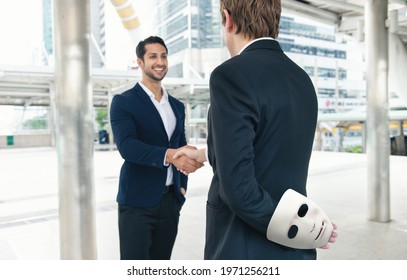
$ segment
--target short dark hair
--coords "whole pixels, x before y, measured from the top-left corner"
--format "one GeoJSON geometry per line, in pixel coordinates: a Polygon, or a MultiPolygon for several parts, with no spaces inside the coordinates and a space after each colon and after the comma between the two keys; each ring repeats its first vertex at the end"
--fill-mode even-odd
{"type": "Polygon", "coordinates": [[[136,48],[136,52],[137,58],[139,58],[143,60],[146,52],[145,45],[150,44],[158,43],[165,47],[167,53],[168,55],[168,50],[165,44],[163,39],[157,36],[151,36],[139,42],[136,48]]]}
{"type": "Polygon", "coordinates": [[[268,37],[277,38],[279,31],[279,25],[281,13],[281,0],[247,0],[243,1],[229,0],[220,0],[220,8],[222,24],[225,25],[226,18],[223,11],[225,8],[232,18],[234,23],[236,26],[236,33],[242,33],[246,37],[254,39],[262,37],[268,37]]]}

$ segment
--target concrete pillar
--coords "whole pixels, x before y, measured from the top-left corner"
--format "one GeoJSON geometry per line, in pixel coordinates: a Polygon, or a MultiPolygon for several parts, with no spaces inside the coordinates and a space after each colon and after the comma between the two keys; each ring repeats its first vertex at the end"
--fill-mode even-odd
{"type": "Polygon", "coordinates": [[[382,222],[388,222],[390,219],[390,198],[389,175],[390,140],[389,136],[388,103],[388,31],[386,27],[386,21],[388,13],[388,0],[376,1],[378,0],[365,0],[365,42],[367,63],[366,75],[367,73],[367,99],[368,103],[367,108],[367,155],[368,169],[367,173],[368,193],[368,218],[373,221],[382,222]]]}
{"type": "Polygon", "coordinates": [[[398,25],[398,10],[393,10],[389,12],[390,23],[389,42],[389,91],[396,93],[405,106],[407,106],[407,80],[405,77],[405,73],[407,73],[407,47],[400,38],[397,33],[400,27],[398,25]]]}
{"type": "Polygon", "coordinates": [[[51,145],[52,147],[56,147],[56,110],[55,91],[55,83],[51,82],[49,86],[50,93],[49,118],[49,125],[51,141],[51,145]]]}
{"type": "Polygon", "coordinates": [[[366,153],[366,144],[367,140],[366,139],[367,131],[366,131],[367,129],[366,122],[361,122],[362,130],[362,153],[366,153]]]}
{"type": "Polygon", "coordinates": [[[96,259],[96,237],[95,214],[93,156],[94,148],[93,135],[92,93],[90,51],[90,0],[54,0],[55,64],[57,127],[58,174],[59,182],[59,210],[60,232],[60,251],[61,259],[96,259]]]}
{"type": "Polygon", "coordinates": [[[107,130],[109,137],[109,150],[114,150],[115,142],[113,133],[110,121],[110,115],[111,103],[113,98],[112,91],[110,88],[107,93],[107,105],[108,119],[107,130]]]}
{"type": "Polygon", "coordinates": [[[320,126],[320,122],[317,122],[316,130],[315,133],[314,150],[318,151],[322,151],[322,141],[321,130],[322,130],[320,126]]]}
{"type": "Polygon", "coordinates": [[[189,98],[187,98],[185,105],[185,111],[186,109],[185,116],[185,128],[186,140],[188,144],[191,140],[192,135],[191,132],[190,122],[191,110],[191,106],[189,98]]]}

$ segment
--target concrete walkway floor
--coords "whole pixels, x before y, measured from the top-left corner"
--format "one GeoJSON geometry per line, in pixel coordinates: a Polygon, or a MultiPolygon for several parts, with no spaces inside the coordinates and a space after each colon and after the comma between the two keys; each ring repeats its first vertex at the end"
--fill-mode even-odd
{"type": "MultiPolygon", "coordinates": [[[[318,250],[318,260],[407,260],[407,157],[391,156],[390,162],[391,208],[391,220],[388,224],[368,221],[367,187],[367,168],[366,155],[362,154],[323,152],[313,152],[309,172],[308,187],[309,197],[322,207],[328,215],[338,226],[339,240],[328,250],[318,250]]],[[[0,260],[59,260],[58,188],[57,178],[56,151],[51,148],[38,148],[34,149],[4,149],[0,151],[0,260]]],[[[116,195],[119,171],[122,161],[117,151],[95,151],[95,174],[98,259],[105,260],[115,260],[119,258],[118,244],[116,195]]],[[[182,209],[178,235],[173,253],[173,259],[182,260],[203,260],[206,196],[212,174],[210,166],[206,166],[190,176],[189,190],[186,203],[182,209]]]]}

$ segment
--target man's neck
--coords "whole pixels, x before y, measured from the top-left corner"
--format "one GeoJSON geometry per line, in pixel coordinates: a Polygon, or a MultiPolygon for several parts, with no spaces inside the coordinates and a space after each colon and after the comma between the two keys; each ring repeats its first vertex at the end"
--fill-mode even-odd
{"type": "Polygon", "coordinates": [[[244,37],[244,36],[240,34],[236,34],[234,37],[233,46],[231,51],[230,49],[230,53],[231,57],[238,55],[243,47],[245,47],[249,42],[253,40],[252,38],[244,37]]]}
{"type": "Polygon", "coordinates": [[[151,82],[151,81],[146,79],[142,79],[141,81],[145,87],[146,86],[154,95],[155,100],[159,101],[159,103],[161,99],[163,94],[162,91],[161,82],[151,82]]]}

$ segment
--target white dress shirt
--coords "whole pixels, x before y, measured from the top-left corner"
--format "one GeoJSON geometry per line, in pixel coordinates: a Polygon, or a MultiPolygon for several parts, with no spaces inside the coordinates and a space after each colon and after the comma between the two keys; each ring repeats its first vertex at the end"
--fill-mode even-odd
{"type": "MultiPolygon", "coordinates": [[[[162,88],[163,95],[159,103],[156,99],[154,95],[146,86],[141,83],[143,82],[138,82],[139,84],[148,95],[160,115],[162,119],[169,141],[174,131],[176,126],[176,118],[169,101],[168,93],[162,88]]],[[[171,167],[168,167],[166,184],[167,186],[173,184],[173,171],[171,167]]],[[[163,164],[166,164],[164,156],[163,164]]]]}

